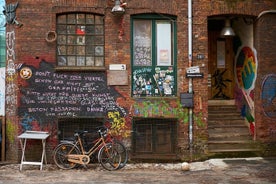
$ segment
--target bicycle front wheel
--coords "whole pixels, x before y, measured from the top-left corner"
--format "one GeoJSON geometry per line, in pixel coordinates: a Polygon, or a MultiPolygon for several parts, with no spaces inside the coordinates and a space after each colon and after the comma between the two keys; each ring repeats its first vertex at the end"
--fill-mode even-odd
{"type": "Polygon", "coordinates": [[[68,159],[67,155],[70,154],[80,154],[80,152],[78,148],[72,144],[68,143],[60,143],[54,150],[54,152],[53,159],[55,163],[59,168],[64,169],[70,169],[75,168],[78,164],[68,161],[68,159]]]}
{"type": "Polygon", "coordinates": [[[98,158],[99,162],[105,169],[110,171],[115,170],[119,168],[121,163],[121,157],[118,151],[113,147],[111,143],[109,143],[105,145],[107,146],[103,146],[100,150],[98,154],[98,158]]]}

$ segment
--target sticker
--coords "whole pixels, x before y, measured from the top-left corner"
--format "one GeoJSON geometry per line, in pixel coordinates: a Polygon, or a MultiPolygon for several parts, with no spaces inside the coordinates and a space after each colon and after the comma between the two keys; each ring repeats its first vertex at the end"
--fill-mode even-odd
{"type": "Polygon", "coordinates": [[[31,78],[32,74],[32,70],[28,67],[23,67],[20,71],[20,75],[22,79],[27,79],[31,78]]]}

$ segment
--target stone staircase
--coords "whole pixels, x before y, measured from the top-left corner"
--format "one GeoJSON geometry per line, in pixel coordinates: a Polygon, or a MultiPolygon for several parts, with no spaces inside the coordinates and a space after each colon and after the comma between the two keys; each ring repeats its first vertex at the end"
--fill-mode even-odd
{"type": "Polygon", "coordinates": [[[209,157],[234,157],[253,156],[257,156],[260,150],[258,147],[257,143],[252,140],[252,136],[250,135],[248,127],[244,119],[239,112],[233,102],[229,101],[221,102],[210,101],[208,105],[208,135],[209,133],[208,145],[209,157]]]}

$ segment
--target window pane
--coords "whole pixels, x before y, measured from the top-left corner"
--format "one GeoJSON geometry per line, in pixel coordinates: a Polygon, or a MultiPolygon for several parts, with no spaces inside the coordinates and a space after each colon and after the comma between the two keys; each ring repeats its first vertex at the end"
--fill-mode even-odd
{"type": "Polygon", "coordinates": [[[58,44],[66,44],[66,36],[64,35],[60,35],[58,38],[58,44]]]}
{"type": "Polygon", "coordinates": [[[77,14],[77,24],[85,24],[85,14],[77,14]]]}
{"type": "Polygon", "coordinates": [[[94,28],[96,26],[92,25],[90,26],[86,26],[86,34],[94,34],[95,33],[94,28]]]}
{"type": "Polygon", "coordinates": [[[87,57],[86,60],[86,65],[89,66],[94,66],[94,58],[92,57],[87,57]]]}
{"type": "Polygon", "coordinates": [[[87,14],[86,17],[86,24],[94,24],[94,15],[87,14]]]}
{"type": "Polygon", "coordinates": [[[85,45],[85,36],[77,36],[77,45],[85,45]]]}
{"type": "Polygon", "coordinates": [[[61,66],[66,66],[67,62],[66,61],[66,57],[62,56],[61,56],[59,57],[58,58],[58,65],[61,66]]]}
{"type": "Polygon", "coordinates": [[[76,30],[75,32],[76,28],[75,30],[75,26],[71,25],[68,25],[67,28],[67,34],[75,34],[76,30]]]}
{"type": "Polygon", "coordinates": [[[104,52],[104,50],[103,46],[98,46],[96,47],[95,48],[95,56],[103,56],[104,52]]]}
{"type": "Polygon", "coordinates": [[[85,66],[85,57],[77,57],[77,66],[85,66]]]}
{"type": "Polygon", "coordinates": [[[104,43],[104,37],[102,36],[95,36],[94,38],[93,36],[95,43],[96,44],[100,44],[104,43]]]}
{"type": "Polygon", "coordinates": [[[66,55],[66,47],[64,46],[59,46],[58,49],[58,55],[66,55]]]}
{"type": "Polygon", "coordinates": [[[66,34],[67,32],[67,26],[65,25],[58,25],[57,28],[57,33],[60,34],[66,34]]]}
{"type": "Polygon", "coordinates": [[[68,59],[68,65],[71,66],[75,66],[76,65],[75,60],[75,56],[71,56],[67,57],[68,59]]]}
{"type": "Polygon", "coordinates": [[[85,55],[85,46],[77,46],[77,55],[85,55]]]}
{"type": "Polygon", "coordinates": [[[86,45],[90,45],[94,44],[94,40],[92,36],[86,36],[85,42],[86,40],[86,45]]]}
{"type": "Polygon", "coordinates": [[[96,57],[98,58],[94,58],[96,59],[95,62],[95,66],[104,66],[104,61],[103,57],[96,57]]]}
{"type": "Polygon", "coordinates": [[[56,22],[64,24],[66,23],[66,15],[61,15],[58,17],[58,21],[56,22]]]}
{"type": "Polygon", "coordinates": [[[103,17],[101,16],[95,16],[95,24],[103,24],[103,17]]]}
{"type": "MultiPolygon", "coordinates": [[[[74,44],[75,44],[75,36],[68,36],[67,43],[71,45],[74,44]]],[[[65,36],[64,35],[64,37],[65,37],[65,36]]]]}
{"type": "Polygon", "coordinates": [[[86,55],[94,55],[94,47],[89,46],[87,47],[86,48],[86,55]]]}
{"type": "Polygon", "coordinates": [[[68,14],[67,20],[68,18],[67,23],[70,24],[75,24],[76,20],[76,18],[75,14],[68,14]]]}
{"type": "Polygon", "coordinates": [[[157,65],[168,66],[172,65],[172,51],[171,47],[172,43],[171,34],[171,26],[170,22],[167,21],[165,22],[158,21],[157,24],[157,65]],[[164,36],[165,35],[167,36],[164,36]]]}
{"type": "Polygon", "coordinates": [[[76,54],[75,50],[76,50],[74,46],[68,46],[67,49],[67,54],[70,55],[75,55],[76,54]]]}
{"type": "Polygon", "coordinates": [[[104,29],[102,25],[98,25],[96,26],[95,27],[95,34],[100,35],[104,34],[103,33],[103,29],[104,29]]]}
{"type": "Polygon", "coordinates": [[[152,30],[151,21],[149,20],[135,20],[134,23],[134,29],[133,27],[134,32],[133,45],[134,51],[133,49],[134,65],[137,66],[151,66],[152,64],[152,48],[151,44],[152,40],[152,30]]]}

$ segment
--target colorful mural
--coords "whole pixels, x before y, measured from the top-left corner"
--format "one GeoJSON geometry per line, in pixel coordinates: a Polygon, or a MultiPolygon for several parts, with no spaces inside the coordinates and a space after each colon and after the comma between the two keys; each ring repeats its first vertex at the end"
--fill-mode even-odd
{"type": "MultiPolygon", "coordinates": [[[[117,99],[122,96],[113,88],[107,85],[106,80],[106,74],[103,72],[95,72],[91,73],[85,72],[55,72],[54,68],[52,64],[42,60],[37,68],[30,65],[22,65],[19,70],[20,82],[22,86],[20,90],[20,105],[18,110],[20,123],[19,129],[22,131],[31,130],[43,130],[53,132],[51,127],[55,127],[53,121],[55,121],[59,118],[70,118],[93,117],[104,117],[108,116],[111,120],[111,127],[116,134],[122,133],[121,129],[130,129],[129,122],[125,119],[127,115],[127,110],[118,103],[117,104],[117,99]]],[[[124,137],[129,135],[120,135],[124,137]]]]}
{"type": "Polygon", "coordinates": [[[235,69],[235,76],[237,84],[240,90],[240,92],[245,100],[246,103],[242,104],[241,107],[241,112],[242,116],[246,119],[249,124],[250,134],[255,137],[255,126],[254,105],[254,94],[252,90],[255,88],[255,83],[257,75],[257,62],[256,51],[247,46],[241,46],[238,50],[236,57],[235,66],[234,71],[235,69]]]}
{"type": "Polygon", "coordinates": [[[237,82],[240,88],[244,89],[244,90],[248,91],[252,90],[255,86],[255,82],[257,74],[257,67],[256,52],[248,46],[242,46],[238,52],[237,57],[236,55],[235,70],[235,74],[237,82]]]}
{"type": "Polygon", "coordinates": [[[276,74],[268,74],[263,81],[262,86],[261,96],[264,113],[267,116],[271,118],[276,118],[276,74]]]}

